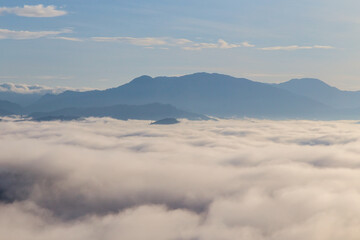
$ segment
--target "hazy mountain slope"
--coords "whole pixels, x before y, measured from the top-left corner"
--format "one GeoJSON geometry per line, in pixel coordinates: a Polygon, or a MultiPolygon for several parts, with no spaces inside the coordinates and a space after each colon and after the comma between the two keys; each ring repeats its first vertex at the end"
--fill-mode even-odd
{"type": "Polygon", "coordinates": [[[16,114],[21,114],[23,110],[21,106],[17,104],[4,100],[0,100],[0,115],[2,116],[16,114]]]}
{"type": "Polygon", "coordinates": [[[35,93],[31,93],[27,94],[12,92],[1,92],[0,90],[0,99],[5,100],[18,104],[22,106],[27,106],[32,104],[39,100],[43,95],[44,94],[35,93]]]}
{"type": "Polygon", "coordinates": [[[279,88],[290,91],[292,93],[307,97],[327,105],[337,108],[356,108],[360,107],[360,91],[343,91],[329,85],[317,79],[305,78],[303,79],[295,79],[282,83],[275,85],[279,88]]]}
{"type": "Polygon", "coordinates": [[[156,102],[170,104],[188,111],[223,117],[237,116],[260,117],[269,117],[273,118],[294,117],[310,118],[320,116],[330,116],[332,113],[330,108],[322,104],[308,98],[294,94],[288,91],[266,84],[219,74],[199,73],[180,77],[162,77],[152,78],[148,76],[143,76],[135,79],[129,83],[116,88],[100,91],[76,92],[68,91],[58,95],[47,95],[43,97],[29,108],[29,111],[47,111],[71,107],[80,107],[103,106],[118,104],[145,104],[156,102]]]}
{"type": "Polygon", "coordinates": [[[37,112],[30,115],[35,119],[53,119],[57,117],[60,119],[67,119],[83,117],[110,117],[125,120],[129,119],[150,120],[157,120],[165,118],[184,118],[192,120],[205,120],[210,119],[203,115],[183,111],[172,106],[163,104],[153,103],[154,104],[140,105],[119,105],[103,107],[77,108],[68,108],[54,111],[50,112],[37,112]]]}
{"type": "Polygon", "coordinates": [[[4,116],[13,115],[14,113],[0,108],[0,116],[4,116]]]}

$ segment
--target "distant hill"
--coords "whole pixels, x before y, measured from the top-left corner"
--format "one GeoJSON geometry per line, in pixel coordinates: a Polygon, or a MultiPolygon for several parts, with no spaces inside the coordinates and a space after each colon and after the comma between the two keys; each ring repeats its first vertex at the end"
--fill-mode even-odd
{"type": "Polygon", "coordinates": [[[26,106],[27,106],[34,103],[40,99],[44,94],[36,93],[26,93],[28,94],[13,92],[9,91],[5,91],[1,92],[0,90],[0,99],[6,100],[17,104],[25,107],[26,106]]]}
{"type": "Polygon", "coordinates": [[[175,118],[164,118],[166,119],[162,119],[151,123],[151,125],[171,125],[176,124],[181,122],[179,121],[175,118]]]}
{"type": "Polygon", "coordinates": [[[21,114],[23,112],[23,108],[19,105],[8,101],[2,100],[0,100],[0,116],[3,116],[17,114],[21,114]]]}
{"type": "Polygon", "coordinates": [[[152,78],[148,76],[139,77],[128,83],[118,87],[101,91],[95,91],[79,92],[67,91],[58,95],[46,95],[34,104],[29,107],[29,111],[53,111],[59,109],[73,107],[97,107],[121,104],[135,105],[156,102],[166,104],[170,104],[186,111],[221,117],[244,117],[277,118],[307,118],[328,117],[333,114],[332,109],[324,104],[303,96],[298,95],[271,85],[257,82],[242,78],[235,78],[227,75],[203,73],[198,73],[179,77],[160,77],[152,78]]]}
{"type": "Polygon", "coordinates": [[[170,105],[154,103],[153,104],[141,105],[119,105],[104,107],[76,108],[70,108],[62,109],[50,112],[38,112],[30,114],[33,119],[37,121],[65,120],[71,120],[80,118],[85,117],[111,117],[117,119],[126,120],[130,119],[147,120],[157,120],[165,118],[185,118],[191,120],[208,120],[209,118],[204,115],[192,113],[180,110],[170,105]]]}
{"type": "Polygon", "coordinates": [[[293,79],[289,81],[275,85],[276,86],[281,89],[283,89],[295,94],[307,97],[311,99],[335,108],[341,109],[342,108],[360,108],[360,91],[343,91],[329,85],[320,80],[317,79],[305,78],[302,79],[293,79]]]}

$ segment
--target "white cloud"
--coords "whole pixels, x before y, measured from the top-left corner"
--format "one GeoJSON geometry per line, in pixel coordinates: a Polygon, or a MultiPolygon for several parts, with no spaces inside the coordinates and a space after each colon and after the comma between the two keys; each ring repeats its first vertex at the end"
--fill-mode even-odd
{"type": "Polygon", "coordinates": [[[151,37],[146,38],[142,38],[124,37],[93,37],[92,40],[99,42],[122,42],[134,45],[141,46],[149,46],[166,45],[168,44],[165,38],[149,38],[151,37]]]}
{"type": "Polygon", "coordinates": [[[159,47],[163,46],[174,47],[179,47],[185,50],[191,50],[214,49],[226,49],[244,47],[253,47],[256,45],[252,45],[247,42],[245,42],[238,44],[229,43],[222,39],[219,39],[216,43],[202,42],[195,42],[191,40],[182,38],[179,39],[166,37],[160,38],[147,37],[145,38],[123,37],[92,37],[91,40],[99,42],[120,42],[138,46],[149,47],[159,47]]]}
{"type": "Polygon", "coordinates": [[[259,48],[260,50],[271,51],[276,51],[280,50],[291,51],[297,50],[310,49],[334,49],[334,47],[330,46],[315,45],[313,46],[304,46],[292,45],[290,46],[279,46],[269,47],[259,48]]]}
{"type": "Polygon", "coordinates": [[[333,49],[335,48],[331,46],[321,45],[316,45],[312,47],[314,48],[317,49],[315,48],[320,49],[333,49]]]}
{"type": "Polygon", "coordinates": [[[170,239],[229,240],[237,239],[258,240],[342,239],[357,240],[360,236],[359,226],[360,222],[360,167],[359,156],[360,132],[359,125],[349,121],[328,122],[316,121],[222,120],[216,121],[187,121],[171,126],[150,126],[148,121],[120,121],[106,118],[102,119],[90,119],[80,122],[16,122],[6,119],[0,122],[0,236],[15,240],[101,239],[153,239],[166,240],[170,239]]]}
{"type": "Polygon", "coordinates": [[[24,7],[1,7],[0,10],[0,14],[1,14],[5,13],[14,14],[18,16],[29,17],[55,17],[65,15],[67,14],[67,12],[63,10],[57,10],[55,6],[51,5],[49,6],[45,6],[41,4],[37,5],[24,5],[24,7]]]}
{"type": "Polygon", "coordinates": [[[255,47],[255,45],[251,44],[248,42],[244,42],[242,43],[244,47],[255,47]]]}
{"type": "Polygon", "coordinates": [[[49,37],[54,36],[65,33],[71,33],[72,31],[68,29],[64,29],[59,31],[18,31],[6,29],[0,29],[0,39],[12,39],[19,40],[32,39],[36,39],[45,37],[49,37]]]}
{"type": "Polygon", "coordinates": [[[57,37],[51,37],[51,39],[56,39],[69,41],[78,42],[83,42],[84,40],[79,38],[67,37],[63,37],[59,36],[57,37]]]}
{"type": "Polygon", "coordinates": [[[183,39],[172,39],[172,42],[176,45],[180,45],[193,44],[193,41],[187,39],[181,38],[183,39]]]}
{"type": "MultiPolygon", "coordinates": [[[[198,42],[183,38],[179,39],[167,37],[158,38],[150,37],[143,38],[125,37],[92,37],[91,40],[99,42],[118,42],[123,43],[150,48],[163,47],[177,47],[185,50],[189,50],[193,51],[207,49],[228,49],[245,47],[248,48],[253,48],[256,46],[245,41],[240,43],[230,43],[220,38],[217,42],[198,42]]],[[[309,49],[332,49],[335,47],[324,45],[305,46],[293,45],[288,46],[279,46],[258,48],[258,49],[268,51],[277,51],[281,50],[288,51],[300,50],[309,49]]]]}
{"type": "Polygon", "coordinates": [[[247,42],[245,42],[238,44],[229,43],[222,39],[219,39],[217,43],[197,43],[193,42],[187,46],[184,46],[183,49],[188,50],[200,50],[208,48],[227,49],[245,47],[253,47],[256,45],[252,45],[247,42]]]}

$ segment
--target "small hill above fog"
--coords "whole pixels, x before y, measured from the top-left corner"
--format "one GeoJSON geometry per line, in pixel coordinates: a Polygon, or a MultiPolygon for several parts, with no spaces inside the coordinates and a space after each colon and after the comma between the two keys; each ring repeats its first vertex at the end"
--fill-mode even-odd
{"type": "Polygon", "coordinates": [[[150,124],[153,125],[171,125],[175,124],[180,123],[176,118],[167,118],[163,119],[156,121],[150,124]]]}

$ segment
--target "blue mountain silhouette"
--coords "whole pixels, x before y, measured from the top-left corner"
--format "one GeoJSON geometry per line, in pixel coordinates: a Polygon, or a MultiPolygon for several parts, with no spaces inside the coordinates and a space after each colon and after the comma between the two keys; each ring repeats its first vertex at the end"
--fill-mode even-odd
{"type": "Polygon", "coordinates": [[[315,117],[320,114],[329,114],[330,108],[323,104],[303,96],[297,95],[285,90],[267,84],[256,82],[242,78],[235,78],[227,75],[203,73],[198,73],[179,77],[160,77],[152,78],[148,76],[141,76],[128,83],[118,87],[100,91],[96,91],[78,92],[68,91],[58,95],[46,95],[34,104],[29,107],[29,111],[51,111],[64,108],[75,107],[98,107],[119,104],[141,105],[156,102],[166,104],[170,104],[186,111],[221,117],[269,117],[273,118],[292,117],[315,117]]]}
{"type": "Polygon", "coordinates": [[[67,91],[57,95],[49,94],[43,96],[34,103],[26,107],[22,112],[35,116],[34,111],[39,116],[52,118],[56,115],[64,117],[109,116],[121,119],[128,119],[128,118],[157,120],[161,118],[194,118],[203,119],[204,115],[220,117],[248,117],[278,119],[360,119],[360,92],[342,91],[316,79],[295,79],[279,84],[269,84],[252,81],[244,78],[237,78],[226,75],[205,73],[196,73],[178,77],[157,77],[143,76],[136,78],[130,82],[115,88],[82,92],[67,91]],[[169,107],[176,110],[178,114],[169,115],[169,107]],[[140,114],[148,112],[146,119],[140,114]],[[130,117],[132,111],[136,112],[130,117]],[[151,105],[156,102],[159,105],[151,105]],[[195,118],[193,114],[198,114],[195,118]]]}
{"type": "Polygon", "coordinates": [[[0,116],[3,116],[17,114],[21,114],[23,112],[23,108],[19,105],[6,100],[0,100],[0,116]]]}
{"type": "Polygon", "coordinates": [[[332,107],[341,109],[342,108],[360,108],[360,91],[343,91],[329,85],[320,80],[316,79],[308,78],[304,78],[302,79],[293,79],[289,81],[275,85],[279,88],[290,91],[292,93],[307,97],[314,100],[332,107]]]}

